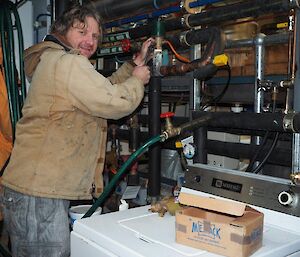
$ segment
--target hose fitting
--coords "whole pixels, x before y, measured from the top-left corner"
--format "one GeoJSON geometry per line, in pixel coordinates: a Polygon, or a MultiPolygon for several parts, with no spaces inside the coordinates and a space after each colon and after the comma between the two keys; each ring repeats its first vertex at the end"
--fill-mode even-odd
{"type": "Polygon", "coordinates": [[[200,127],[207,125],[208,121],[210,121],[212,118],[210,114],[208,113],[206,116],[193,120],[189,122],[185,123],[178,127],[169,127],[164,131],[162,135],[165,137],[165,140],[169,138],[177,136],[189,130],[193,130],[200,127]]]}

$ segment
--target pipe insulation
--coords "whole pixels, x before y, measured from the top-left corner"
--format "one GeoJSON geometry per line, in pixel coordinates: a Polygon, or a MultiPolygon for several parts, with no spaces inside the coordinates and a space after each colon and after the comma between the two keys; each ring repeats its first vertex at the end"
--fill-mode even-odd
{"type": "Polygon", "coordinates": [[[183,63],[175,65],[169,66],[162,66],[160,69],[160,73],[164,76],[169,75],[173,75],[184,74],[188,72],[203,68],[209,64],[211,64],[215,56],[219,54],[223,53],[224,47],[225,46],[224,39],[224,35],[221,29],[216,27],[211,27],[206,29],[200,30],[193,30],[182,33],[177,36],[173,36],[173,42],[177,44],[181,44],[183,46],[187,46],[199,44],[208,41],[205,48],[204,52],[200,58],[195,60],[190,63],[183,63]]]}
{"type": "MultiPolygon", "coordinates": [[[[249,159],[258,151],[260,146],[249,144],[241,143],[225,142],[214,140],[203,140],[202,136],[196,136],[194,132],[194,142],[197,147],[197,152],[201,152],[203,151],[198,149],[203,149],[204,153],[196,156],[197,160],[193,159],[198,163],[207,163],[207,154],[212,154],[238,159],[249,159]]],[[[291,148],[286,148],[278,146],[275,151],[273,151],[269,159],[268,158],[268,163],[284,166],[291,167],[291,148]]],[[[247,135],[253,133],[253,135],[260,134],[258,135],[262,136],[266,133],[262,131],[257,131],[249,130],[245,131],[229,130],[229,132],[226,128],[226,133],[236,134],[241,135],[247,135]]],[[[120,140],[128,140],[129,136],[129,130],[118,129],[117,133],[120,140]]],[[[162,148],[176,150],[175,145],[175,139],[173,140],[167,140],[162,144],[162,148]]],[[[140,137],[140,141],[142,145],[147,141],[149,137],[148,132],[141,132],[140,137]]],[[[284,133],[280,135],[280,141],[284,140],[283,141],[288,144],[287,140],[291,141],[291,134],[284,133]]],[[[264,153],[263,152],[257,156],[258,160],[263,158],[264,153]]],[[[204,129],[204,133],[206,128],[202,128],[195,130],[202,133],[201,129],[204,129]]],[[[265,147],[268,148],[268,145],[265,147]]]]}
{"type": "Polygon", "coordinates": [[[242,129],[257,130],[279,132],[286,132],[299,133],[300,129],[300,113],[287,114],[279,113],[243,113],[221,112],[209,112],[195,111],[192,114],[193,119],[198,119],[202,117],[210,116],[211,118],[207,120],[205,126],[215,128],[231,128],[242,129]]]}
{"type": "MultiPolygon", "coordinates": [[[[256,17],[264,14],[273,13],[275,14],[288,11],[295,6],[289,1],[285,0],[250,0],[235,4],[227,5],[223,7],[213,8],[202,12],[197,14],[189,14],[185,16],[165,20],[165,32],[183,29],[188,29],[200,26],[211,24],[218,24],[222,22],[243,18],[250,17],[256,17]]],[[[148,24],[131,29],[127,31],[128,35],[130,39],[134,39],[149,36],[153,25],[150,21],[148,24]]]]}
{"type": "MultiPolygon", "coordinates": [[[[149,99],[149,118],[148,122],[149,126],[149,137],[152,137],[161,133],[160,117],[161,111],[161,77],[152,76],[149,85],[149,91],[148,95],[149,99]]],[[[149,172],[148,193],[151,198],[154,201],[158,199],[160,195],[161,183],[161,145],[159,143],[152,145],[149,149],[149,172]]]]}
{"type": "MultiPolygon", "coordinates": [[[[260,146],[249,144],[240,143],[224,142],[213,140],[207,140],[206,147],[206,153],[211,154],[218,155],[238,159],[251,159],[255,154],[259,150],[260,146]]],[[[268,158],[268,163],[282,166],[291,167],[291,149],[280,147],[276,147],[274,152],[272,152],[269,159],[268,158]]],[[[270,147],[270,143],[264,147],[264,151],[260,152],[257,157],[257,160],[261,160],[264,158],[265,154],[270,147]]]]}
{"type": "Polygon", "coordinates": [[[116,0],[100,0],[98,1],[92,1],[93,5],[95,6],[97,10],[104,20],[111,20],[116,19],[122,17],[127,13],[133,14],[134,13],[145,13],[145,11],[149,11],[155,9],[160,9],[172,4],[178,4],[181,2],[177,0],[142,0],[144,1],[136,0],[128,0],[124,1],[116,0]]]}
{"type": "Polygon", "coordinates": [[[177,5],[173,5],[162,9],[159,9],[149,13],[144,13],[129,17],[118,19],[120,20],[115,20],[104,24],[104,27],[107,28],[118,27],[125,24],[132,23],[148,19],[151,19],[174,13],[182,12],[184,7],[189,13],[190,8],[193,8],[221,2],[224,0],[209,0],[201,1],[197,0],[197,1],[192,2],[187,5],[181,3],[177,5]]]}
{"type": "Polygon", "coordinates": [[[218,22],[222,22],[232,20],[248,17],[258,16],[263,15],[269,13],[275,13],[284,12],[288,11],[291,7],[290,1],[284,0],[252,0],[239,3],[225,6],[221,8],[216,8],[209,11],[203,12],[193,15],[188,16],[186,20],[186,24],[191,27],[218,22]]]}

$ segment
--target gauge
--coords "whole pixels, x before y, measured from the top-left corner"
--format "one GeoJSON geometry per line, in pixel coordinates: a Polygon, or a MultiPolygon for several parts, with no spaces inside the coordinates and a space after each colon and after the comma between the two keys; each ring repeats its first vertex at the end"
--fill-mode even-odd
{"type": "Polygon", "coordinates": [[[192,159],[194,157],[196,150],[195,145],[191,143],[188,143],[184,145],[183,150],[184,156],[188,159],[192,159]]]}

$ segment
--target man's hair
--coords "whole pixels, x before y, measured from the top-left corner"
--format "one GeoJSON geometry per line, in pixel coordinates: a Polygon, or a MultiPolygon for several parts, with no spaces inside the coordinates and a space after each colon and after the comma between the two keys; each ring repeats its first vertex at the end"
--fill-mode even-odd
{"type": "Polygon", "coordinates": [[[91,17],[95,19],[99,26],[100,34],[99,42],[101,41],[102,37],[103,30],[102,29],[102,20],[100,16],[95,9],[93,9],[88,6],[84,6],[77,4],[72,7],[64,12],[62,15],[55,20],[50,29],[50,34],[57,34],[61,36],[64,36],[67,32],[74,24],[74,23],[78,21],[84,24],[86,24],[86,19],[87,17],[91,17]]]}

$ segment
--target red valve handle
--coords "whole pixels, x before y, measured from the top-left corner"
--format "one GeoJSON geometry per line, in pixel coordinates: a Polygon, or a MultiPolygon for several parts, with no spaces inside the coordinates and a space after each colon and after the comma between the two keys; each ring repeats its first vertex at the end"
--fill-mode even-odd
{"type": "Polygon", "coordinates": [[[160,118],[165,118],[172,117],[176,114],[173,112],[166,112],[161,114],[160,113],[160,118]]]}
{"type": "Polygon", "coordinates": [[[131,43],[129,39],[123,39],[121,42],[121,44],[123,52],[125,52],[125,53],[130,51],[131,49],[131,43]]]}

